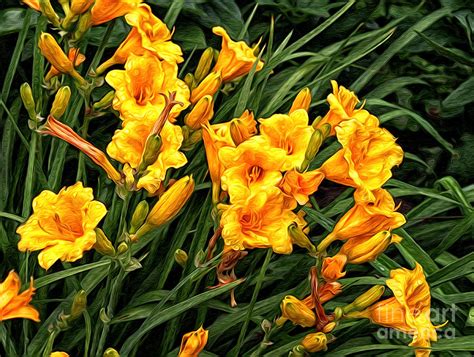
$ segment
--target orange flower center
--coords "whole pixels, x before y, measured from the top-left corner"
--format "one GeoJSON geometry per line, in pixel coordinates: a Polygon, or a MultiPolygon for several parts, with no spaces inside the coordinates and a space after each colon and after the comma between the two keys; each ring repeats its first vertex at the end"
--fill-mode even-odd
{"type": "Polygon", "coordinates": [[[264,171],[260,166],[254,165],[248,168],[246,177],[249,184],[257,182],[262,179],[264,171]]]}

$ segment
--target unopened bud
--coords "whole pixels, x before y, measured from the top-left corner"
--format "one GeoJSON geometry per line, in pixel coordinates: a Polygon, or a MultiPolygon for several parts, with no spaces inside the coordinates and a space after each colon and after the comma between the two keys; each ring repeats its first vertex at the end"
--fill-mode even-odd
{"type": "Polygon", "coordinates": [[[356,298],[352,303],[347,305],[342,308],[343,313],[346,314],[350,312],[357,311],[361,311],[378,301],[385,291],[385,287],[381,285],[375,285],[361,295],[356,298]]]}
{"type": "Polygon", "coordinates": [[[289,353],[288,356],[291,357],[305,357],[306,353],[306,352],[303,346],[302,345],[298,345],[294,347],[293,348],[289,353]]]}
{"type": "Polygon", "coordinates": [[[29,119],[34,122],[38,121],[37,120],[37,116],[35,106],[35,102],[33,97],[31,88],[29,84],[25,82],[20,87],[20,95],[23,102],[23,104],[28,113],[29,119]]]}
{"type": "Polygon", "coordinates": [[[54,99],[50,112],[53,117],[57,119],[60,119],[61,117],[65,112],[69,103],[69,102],[71,95],[71,91],[69,87],[67,86],[62,86],[57,92],[54,99]]]}
{"type": "Polygon", "coordinates": [[[137,231],[143,224],[144,223],[149,211],[149,206],[147,202],[148,201],[142,200],[144,201],[139,202],[132,216],[131,222],[130,225],[130,231],[129,229],[130,234],[135,234],[137,231]]]}
{"type": "Polygon", "coordinates": [[[103,355],[103,357],[120,357],[120,355],[116,349],[110,347],[106,349],[103,355]]]}
{"type": "Polygon", "coordinates": [[[188,259],[188,255],[187,254],[184,250],[178,249],[175,252],[174,256],[175,260],[180,266],[184,268],[186,265],[188,259]]]}
{"type": "Polygon", "coordinates": [[[271,331],[272,325],[272,324],[269,320],[265,319],[261,322],[261,327],[263,332],[266,334],[267,334],[271,331]]]}
{"type": "Polygon", "coordinates": [[[115,254],[115,249],[113,245],[110,240],[109,240],[105,234],[102,229],[98,228],[95,229],[96,235],[96,242],[94,245],[94,249],[98,252],[103,255],[110,256],[114,256],[115,254]]]}
{"type": "Polygon", "coordinates": [[[194,106],[190,113],[186,115],[184,121],[187,126],[194,130],[200,129],[202,125],[208,123],[211,118],[212,118],[214,114],[213,105],[213,99],[211,95],[206,95],[200,99],[194,106]]]}
{"type": "Polygon", "coordinates": [[[70,320],[74,320],[81,316],[85,309],[86,309],[87,303],[87,295],[86,291],[82,290],[79,290],[74,297],[73,302],[71,307],[70,320]]]}
{"type": "Polygon", "coordinates": [[[96,110],[100,110],[108,108],[112,105],[113,100],[115,96],[115,91],[110,91],[104,95],[99,101],[93,104],[93,109],[96,110]]]}
{"type": "Polygon", "coordinates": [[[127,252],[129,248],[128,244],[124,242],[121,242],[118,247],[117,250],[118,254],[121,255],[127,252]]]}
{"type": "Polygon", "coordinates": [[[184,78],[184,81],[190,89],[191,90],[193,90],[196,86],[196,82],[193,74],[191,73],[187,73],[184,78]]]}
{"type": "Polygon", "coordinates": [[[194,74],[194,78],[198,84],[209,72],[211,68],[214,57],[214,49],[210,47],[208,47],[202,54],[194,74]]]}
{"type": "Polygon", "coordinates": [[[90,28],[92,24],[92,15],[90,11],[88,11],[80,16],[76,26],[76,28],[73,35],[73,41],[77,43],[78,42],[82,39],[85,34],[90,28]]]}
{"type": "Polygon", "coordinates": [[[111,320],[111,318],[107,315],[106,310],[105,308],[101,308],[99,313],[99,317],[101,321],[105,324],[108,324],[111,320]]]}
{"type": "Polygon", "coordinates": [[[243,114],[238,118],[234,118],[230,123],[230,133],[233,141],[236,146],[238,145],[252,136],[257,132],[256,126],[256,122],[254,116],[252,112],[246,109],[243,114]]]}
{"type": "Polygon", "coordinates": [[[316,252],[316,248],[312,243],[308,237],[303,231],[296,223],[292,223],[288,228],[288,232],[292,240],[292,242],[302,248],[306,248],[310,253],[314,253],[316,252]]]}
{"type": "Polygon", "coordinates": [[[316,117],[312,123],[313,124],[311,124],[314,129],[317,129],[319,124],[322,121],[323,117],[321,116],[317,116],[319,117],[316,117]]]}
{"type": "Polygon", "coordinates": [[[191,95],[190,101],[194,104],[198,102],[201,98],[207,95],[213,96],[218,90],[222,82],[221,76],[219,72],[212,72],[208,74],[198,86],[192,90],[191,95]]]}
{"type": "Polygon", "coordinates": [[[95,0],[71,0],[70,4],[70,8],[71,12],[77,15],[83,14],[85,12],[91,7],[95,0]]]}
{"type": "Polygon", "coordinates": [[[303,327],[313,327],[316,323],[316,317],[314,312],[309,308],[301,301],[294,296],[288,295],[282,301],[280,306],[282,313],[282,317],[287,319],[291,321],[295,324],[297,324],[303,327]]]}
{"type": "Polygon", "coordinates": [[[145,145],[142,156],[141,161],[139,168],[139,171],[143,171],[150,165],[156,162],[159,154],[162,143],[162,139],[161,139],[160,135],[150,135],[147,139],[145,145]]]}
{"type": "Polygon", "coordinates": [[[42,14],[56,27],[59,27],[60,23],[60,19],[59,17],[53,8],[50,2],[50,0],[39,0],[39,3],[42,14]]]}
{"type": "Polygon", "coordinates": [[[382,231],[363,241],[357,240],[349,240],[341,247],[340,253],[347,256],[347,262],[353,264],[362,264],[374,260],[387,249],[388,246],[393,243],[398,243],[401,241],[401,237],[394,235],[392,236],[390,231],[382,231]]]}
{"type": "Polygon", "coordinates": [[[308,111],[311,101],[311,91],[306,87],[301,90],[298,94],[293,103],[289,112],[289,114],[290,114],[299,109],[303,109],[306,111],[308,111]]]}
{"type": "Polygon", "coordinates": [[[301,346],[308,352],[312,353],[320,351],[327,350],[327,337],[325,333],[321,332],[317,332],[315,333],[310,333],[304,337],[304,338],[301,342],[301,346]]]}
{"type": "Polygon", "coordinates": [[[316,129],[313,133],[308,144],[305,154],[305,158],[299,170],[301,172],[305,171],[309,166],[311,162],[319,151],[320,148],[330,130],[330,125],[328,129],[324,124],[321,129],[316,129]]]}

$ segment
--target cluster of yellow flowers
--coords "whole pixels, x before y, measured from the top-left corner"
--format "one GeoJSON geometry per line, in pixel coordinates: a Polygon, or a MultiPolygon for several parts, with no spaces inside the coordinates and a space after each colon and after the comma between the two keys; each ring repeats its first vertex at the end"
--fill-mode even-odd
{"type": "MultiPolygon", "coordinates": [[[[169,169],[185,166],[187,158],[183,151],[203,140],[210,174],[217,229],[209,247],[210,255],[220,235],[224,242],[222,262],[218,270],[219,283],[224,284],[236,278],[233,269],[247,249],[268,248],[279,254],[291,254],[294,244],[306,249],[321,263],[311,271],[311,294],[302,300],[289,295],[281,302],[282,316],[276,321],[279,326],[289,320],[304,327],[315,328],[296,347],[311,352],[326,349],[329,334],[341,318],[368,318],[379,325],[391,327],[413,335],[412,347],[428,347],[437,337],[429,316],[430,292],[420,265],[416,265],[415,270],[399,269],[392,271],[387,283],[395,296],[377,303],[383,292],[383,287],[374,287],[354,302],[327,315],[322,304],[342,292],[342,284],[337,280],[346,275],[345,264],[361,264],[376,259],[390,244],[402,241],[392,230],[406,223],[390,194],[382,187],[391,176],[391,169],[402,162],[403,152],[390,133],[379,125],[379,120],[360,105],[356,94],[332,81],[333,93],[328,96],[329,113],[310,122],[308,111],[312,100],[309,88],[301,89],[288,112],[256,120],[248,109],[239,117],[224,123],[210,124],[214,111],[214,96],[224,84],[248,74],[251,70],[260,71],[264,65],[246,43],[233,41],[222,27],[214,27],[213,32],[222,38],[221,50],[207,49],[203,54],[194,73],[181,80],[178,76],[178,64],[184,60],[181,48],[171,41],[172,33],[142,0],[81,0],[61,1],[65,16],[61,19],[48,0],[24,0],[25,4],[43,13],[54,26],[72,34],[73,43],[77,43],[89,28],[123,15],[131,29],[128,35],[112,56],[84,78],[76,68],[86,59],[75,46],[64,50],[50,33],[41,34],[38,48],[51,65],[44,82],[50,84],[61,75],[71,75],[86,101],[101,75],[114,90],[97,103],[87,103],[87,115],[97,115],[112,106],[122,122],[107,147],[107,154],[121,164],[118,170],[104,153],[60,120],[68,104],[71,92],[67,85],[58,89],[46,123],[41,123],[28,86],[22,87],[22,97],[34,129],[40,133],[58,137],[79,149],[106,172],[122,197],[142,189],[158,199],[152,210],[144,200],[136,208],[128,228],[112,243],[98,225],[107,213],[106,205],[94,199],[92,190],[79,182],[56,193],[45,190],[33,200],[33,214],[18,228],[20,252],[39,251],[38,264],[47,271],[56,261],[75,262],[91,249],[118,260],[128,247],[149,231],[170,221],[180,211],[194,190],[194,179],[188,175],[176,181],[168,180],[169,169]],[[354,188],[354,205],[336,224],[333,230],[315,247],[311,241],[302,206],[309,205],[310,198],[324,179],[354,188]],[[314,168],[314,159],[325,140],[334,136],[341,148],[319,167],[314,168]],[[327,257],[327,248],[337,240],[345,242],[335,255],[327,257]],[[113,66],[124,66],[120,69],[108,70],[113,66]]],[[[33,279],[28,289],[20,294],[20,278],[12,271],[0,286],[0,320],[22,317],[39,322],[39,314],[30,303],[34,292],[33,279]]],[[[179,356],[197,356],[207,343],[208,331],[202,328],[184,335],[179,356]]],[[[50,356],[68,356],[63,352],[54,352],[50,356]]],[[[418,355],[429,354],[429,350],[417,350],[418,355]]]]}

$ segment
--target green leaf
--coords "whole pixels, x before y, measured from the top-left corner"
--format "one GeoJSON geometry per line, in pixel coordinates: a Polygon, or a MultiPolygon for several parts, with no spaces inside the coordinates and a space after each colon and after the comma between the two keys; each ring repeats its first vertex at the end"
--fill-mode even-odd
{"type": "Polygon", "coordinates": [[[472,76],[464,82],[445,98],[442,103],[442,106],[449,108],[465,105],[471,103],[474,99],[472,94],[474,91],[474,76],[472,76]]]}
{"type": "Polygon", "coordinates": [[[0,37],[13,33],[18,32],[22,30],[25,18],[28,16],[27,28],[35,25],[40,14],[32,10],[23,8],[8,8],[6,9],[0,10],[0,37]]]}

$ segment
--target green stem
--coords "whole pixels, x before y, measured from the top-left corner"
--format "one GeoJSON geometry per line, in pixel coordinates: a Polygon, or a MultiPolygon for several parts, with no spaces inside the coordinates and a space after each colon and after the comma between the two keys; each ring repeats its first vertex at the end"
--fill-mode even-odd
{"type": "Polygon", "coordinates": [[[23,217],[19,216],[18,216],[14,214],[9,213],[0,211],[0,217],[1,217],[16,221],[20,223],[22,223],[26,220],[23,217]]]}
{"type": "Polygon", "coordinates": [[[15,345],[10,337],[8,332],[3,322],[0,321],[0,340],[1,344],[4,348],[5,352],[7,356],[16,357],[18,356],[17,352],[15,349],[15,345]]]}
{"type": "Polygon", "coordinates": [[[272,249],[268,249],[265,258],[264,262],[262,266],[258,277],[256,283],[251,300],[248,307],[247,314],[240,332],[238,340],[236,345],[234,349],[230,355],[239,356],[240,350],[244,340],[252,314],[254,306],[255,306],[259,292],[262,286],[267,268],[272,256],[272,249]]]}

